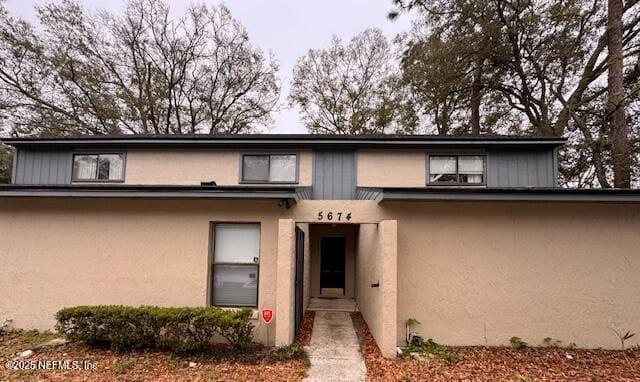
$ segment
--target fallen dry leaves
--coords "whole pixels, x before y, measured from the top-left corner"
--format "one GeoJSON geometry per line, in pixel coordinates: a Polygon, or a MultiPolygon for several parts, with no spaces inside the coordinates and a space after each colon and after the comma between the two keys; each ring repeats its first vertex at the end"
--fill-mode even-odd
{"type": "Polygon", "coordinates": [[[299,329],[296,340],[296,343],[301,346],[310,346],[311,337],[315,315],[315,311],[311,311],[307,310],[303,316],[303,320],[299,329]]]}
{"type": "Polygon", "coordinates": [[[586,350],[559,348],[529,348],[518,350],[505,347],[449,347],[458,355],[459,361],[449,365],[437,360],[425,361],[383,358],[369,330],[360,313],[354,313],[352,317],[361,343],[361,348],[367,368],[367,381],[517,381],[521,382],[530,381],[640,381],[640,349],[626,351],[586,350]]]}
{"type": "MultiPolygon", "coordinates": [[[[169,353],[140,351],[120,354],[107,350],[90,348],[81,344],[69,344],[62,347],[40,351],[27,360],[90,361],[96,364],[95,370],[8,370],[3,366],[5,361],[13,358],[13,356],[7,357],[4,351],[0,366],[0,381],[162,381],[255,381],[259,380],[270,381],[300,381],[307,375],[307,368],[303,360],[296,360],[272,363],[265,357],[259,357],[236,355],[225,344],[209,353],[190,356],[177,356],[169,353]]],[[[4,340],[0,337],[0,350],[4,340]]]]}

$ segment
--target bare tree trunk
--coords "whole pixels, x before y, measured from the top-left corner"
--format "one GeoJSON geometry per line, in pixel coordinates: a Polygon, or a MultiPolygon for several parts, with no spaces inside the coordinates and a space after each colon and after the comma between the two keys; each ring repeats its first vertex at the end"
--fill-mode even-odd
{"type": "Polygon", "coordinates": [[[609,119],[611,135],[614,179],[614,188],[631,188],[631,157],[630,142],[628,134],[628,128],[625,121],[624,100],[623,75],[622,30],[623,0],[608,0],[608,42],[609,56],[607,112],[609,119]]]}
{"type": "Polygon", "coordinates": [[[479,56],[476,60],[473,72],[472,91],[470,99],[471,119],[471,134],[476,135],[480,135],[480,109],[483,86],[482,78],[483,66],[483,59],[479,56]]]}

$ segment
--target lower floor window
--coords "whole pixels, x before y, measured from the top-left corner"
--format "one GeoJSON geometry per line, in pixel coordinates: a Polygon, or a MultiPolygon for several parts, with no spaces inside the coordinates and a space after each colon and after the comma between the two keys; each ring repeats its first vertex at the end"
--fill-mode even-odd
{"type": "Polygon", "coordinates": [[[213,225],[213,262],[211,266],[212,278],[212,299],[211,303],[215,306],[242,307],[257,307],[258,291],[258,279],[260,248],[260,224],[235,224],[221,223],[213,225]]]}

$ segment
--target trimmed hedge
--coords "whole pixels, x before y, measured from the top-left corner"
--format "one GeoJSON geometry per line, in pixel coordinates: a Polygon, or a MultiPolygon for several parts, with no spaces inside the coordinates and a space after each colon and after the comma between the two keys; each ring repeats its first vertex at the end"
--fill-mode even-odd
{"type": "Polygon", "coordinates": [[[185,352],[201,350],[215,341],[216,337],[223,337],[236,348],[243,348],[251,344],[253,337],[253,325],[249,320],[251,313],[250,309],[234,310],[227,310],[211,307],[200,307],[170,308],[147,306],[136,307],[120,306],[79,306],[60,310],[56,314],[56,329],[70,340],[82,341],[90,345],[109,345],[112,349],[120,351],[131,349],[159,349],[185,352]]]}

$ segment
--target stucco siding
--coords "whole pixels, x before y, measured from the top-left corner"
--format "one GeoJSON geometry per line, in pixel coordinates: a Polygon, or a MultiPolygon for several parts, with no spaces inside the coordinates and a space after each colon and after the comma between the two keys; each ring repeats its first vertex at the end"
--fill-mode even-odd
{"type": "MultiPolygon", "coordinates": [[[[211,221],[260,222],[261,229],[258,308],[275,308],[277,215],[281,210],[275,201],[255,202],[212,201],[58,200],[6,200],[0,200],[0,256],[3,262],[0,275],[0,319],[11,318],[16,327],[51,329],[54,324],[54,313],[65,306],[108,304],[178,306],[206,306],[209,240],[209,226],[211,221]]],[[[266,342],[266,333],[262,323],[256,320],[256,340],[266,342]]]]}
{"type": "Polygon", "coordinates": [[[533,345],[539,345],[546,336],[560,340],[565,344],[575,343],[579,347],[619,348],[618,340],[610,328],[625,332],[640,330],[640,251],[640,210],[634,206],[585,204],[560,204],[458,203],[438,204],[399,203],[390,205],[387,212],[398,218],[398,344],[403,343],[405,321],[411,317],[423,322],[417,331],[447,345],[508,345],[510,336],[518,336],[533,345]]]}
{"type": "MultiPolygon", "coordinates": [[[[219,185],[238,185],[240,181],[240,164],[242,151],[232,150],[190,149],[186,150],[130,149],[127,153],[127,158],[125,180],[126,184],[200,185],[202,181],[214,181],[219,185]]],[[[298,152],[298,186],[312,186],[312,151],[304,150],[298,152]]]]}
{"type": "Polygon", "coordinates": [[[424,187],[426,184],[426,151],[422,150],[358,150],[357,155],[357,185],[360,187],[424,187]]]}
{"type": "MultiPolygon", "coordinates": [[[[259,282],[259,308],[276,308],[278,219],[289,219],[298,224],[310,223],[308,238],[312,238],[319,211],[352,212],[351,224],[361,224],[355,239],[354,292],[363,313],[374,309],[371,286],[380,268],[375,227],[388,220],[397,220],[397,315],[395,334],[398,346],[404,344],[404,322],[411,317],[423,322],[416,330],[425,336],[447,345],[508,345],[509,338],[515,335],[536,346],[547,336],[583,347],[618,348],[618,340],[610,329],[640,331],[640,209],[635,205],[598,204],[477,202],[422,203],[354,201],[301,201],[288,210],[277,207],[277,201],[140,200],[0,198],[0,306],[0,319],[12,318],[17,327],[52,328],[54,313],[62,307],[83,304],[110,304],[178,306],[206,304],[210,221],[261,222],[261,250],[259,282]]],[[[264,326],[256,320],[256,340],[266,342],[264,326]]],[[[344,226],[335,221],[323,227],[328,235],[344,226]]],[[[634,336],[628,346],[640,343],[634,336]]],[[[313,262],[313,242],[308,243],[313,262]]],[[[313,294],[313,263],[310,289],[313,294]]],[[[271,330],[271,345],[277,331],[271,330]]],[[[375,331],[378,323],[369,322],[375,331]]]]}

